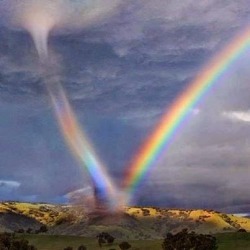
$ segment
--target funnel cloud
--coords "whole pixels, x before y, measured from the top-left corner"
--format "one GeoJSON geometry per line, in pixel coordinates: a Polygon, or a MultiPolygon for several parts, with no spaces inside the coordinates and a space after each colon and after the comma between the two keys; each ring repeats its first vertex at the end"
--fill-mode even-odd
{"type": "Polygon", "coordinates": [[[120,0],[110,0],[106,1],[98,0],[73,1],[67,0],[56,0],[52,1],[48,0],[12,0],[4,1],[0,5],[7,12],[3,15],[9,20],[9,25],[16,27],[23,28],[29,31],[33,38],[37,48],[40,57],[44,57],[48,56],[47,45],[49,33],[54,29],[63,32],[69,32],[69,31],[82,29],[103,21],[106,17],[111,15],[114,10],[118,7],[120,0]]]}

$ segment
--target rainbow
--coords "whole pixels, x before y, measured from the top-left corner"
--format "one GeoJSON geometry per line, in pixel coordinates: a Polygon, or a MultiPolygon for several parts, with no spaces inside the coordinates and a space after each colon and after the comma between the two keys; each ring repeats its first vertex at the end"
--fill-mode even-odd
{"type": "Polygon", "coordinates": [[[114,185],[109,177],[105,167],[100,161],[97,156],[87,137],[81,129],[76,118],[63,89],[59,82],[49,82],[49,79],[47,82],[47,87],[58,123],[65,140],[72,152],[77,158],[82,165],[87,168],[93,182],[94,186],[98,192],[100,198],[112,209],[116,208],[117,203],[116,198],[116,189],[114,185]]]}
{"type": "Polygon", "coordinates": [[[169,145],[173,137],[177,132],[178,129],[185,120],[190,112],[201,99],[217,81],[221,75],[225,72],[232,63],[239,58],[242,53],[250,46],[250,28],[241,33],[233,39],[231,43],[218,54],[210,60],[210,61],[201,71],[197,76],[180,95],[173,103],[163,116],[158,124],[152,133],[141,147],[136,155],[132,160],[127,170],[124,181],[124,189],[132,196],[134,190],[143,178],[153,166],[156,161],[169,145]]]}

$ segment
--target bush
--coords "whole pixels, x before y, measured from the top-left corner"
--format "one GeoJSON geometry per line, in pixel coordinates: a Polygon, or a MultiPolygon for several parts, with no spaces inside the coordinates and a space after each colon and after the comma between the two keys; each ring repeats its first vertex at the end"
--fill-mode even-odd
{"type": "Polygon", "coordinates": [[[87,248],[83,245],[82,245],[78,247],[78,250],[87,250],[87,248]]]}
{"type": "Polygon", "coordinates": [[[26,231],[23,229],[19,229],[15,232],[20,233],[24,233],[26,231]]]}
{"type": "Polygon", "coordinates": [[[106,239],[107,243],[112,244],[114,242],[115,238],[113,236],[109,235],[106,237],[106,239]]]}
{"type": "Polygon", "coordinates": [[[109,234],[105,232],[103,232],[97,235],[99,247],[100,246],[101,248],[102,244],[106,243],[111,244],[114,242],[115,238],[109,234]]]}
{"type": "Polygon", "coordinates": [[[119,244],[120,249],[122,250],[126,250],[132,247],[131,246],[128,242],[123,242],[119,244]]]}
{"type": "Polygon", "coordinates": [[[29,227],[26,231],[26,233],[31,234],[32,233],[32,229],[30,228],[29,227]]]}
{"type": "Polygon", "coordinates": [[[42,225],[39,230],[41,233],[44,233],[48,231],[48,229],[46,225],[42,225]]]}

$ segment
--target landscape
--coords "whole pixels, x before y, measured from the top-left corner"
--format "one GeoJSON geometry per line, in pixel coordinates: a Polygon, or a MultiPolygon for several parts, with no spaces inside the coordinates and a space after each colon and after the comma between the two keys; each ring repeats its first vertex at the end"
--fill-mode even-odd
{"type": "Polygon", "coordinates": [[[81,206],[57,205],[33,203],[3,202],[0,208],[0,216],[1,232],[17,233],[15,237],[20,238],[28,239],[30,243],[42,250],[49,249],[66,249],[66,247],[72,247],[75,249],[83,244],[88,249],[119,249],[119,243],[123,242],[127,242],[131,245],[131,249],[162,249],[163,238],[166,236],[166,232],[170,232],[174,234],[186,229],[202,234],[215,234],[218,242],[219,249],[247,249],[248,244],[250,239],[250,235],[246,232],[250,230],[250,219],[246,217],[241,217],[233,215],[229,215],[211,210],[188,210],[166,209],[151,207],[127,207],[119,214],[101,214],[97,212],[89,214],[83,212],[84,208],[81,206]],[[103,243],[101,248],[96,236],[105,231],[115,239],[110,243],[103,243]]]}
{"type": "Polygon", "coordinates": [[[249,197],[250,157],[250,100],[249,96],[250,26],[250,7],[247,1],[222,1],[125,0],[0,0],[0,250],[94,250],[98,249],[117,250],[238,250],[250,249],[250,202],[249,197]]]}

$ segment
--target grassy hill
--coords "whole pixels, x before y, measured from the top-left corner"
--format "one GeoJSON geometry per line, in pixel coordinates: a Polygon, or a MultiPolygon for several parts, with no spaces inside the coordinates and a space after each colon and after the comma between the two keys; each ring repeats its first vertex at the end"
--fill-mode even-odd
{"type": "Polygon", "coordinates": [[[211,210],[185,210],[167,209],[147,207],[125,207],[123,212],[119,214],[101,214],[97,213],[87,214],[81,206],[51,205],[53,204],[35,203],[4,202],[0,204],[0,231],[14,231],[22,228],[26,230],[29,228],[35,229],[39,228],[42,224],[47,225],[49,229],[48,233],[54,235],[79,235],[89,237],[95,237],[99,232],[106,231],[118,238],[131,239],[160,239],[164,236],[166,232],[177,232],[184,228],[188,228],[189,230],[201,233],[208,233],[235,232],[243,228],[250,232],[250,219],[238,217],[229,214],[225,214],[211,210]]]}
{"type": "MultiPolygon", "coordinates": [[[[184,228],[200,233],[204,233],[215,234],[218,240],[220,250],[241,249],[250,249],[250,233],[234,233],[243,228],[250,232],[250,219],[222,213],[211,210],[187,210],[167,209],[148,207],[125,207],[123,212],[116,214],[104,214],[96,212],[89,214],[84,211],[83,207],[79,206],[63,205],[56,205],[41,203],[34,203],[4,202],[0,204],[0,231],[7,231],[12,232],[21,229],[27,230],[29,227],[34,231],[44,225],[48,226],[49,231],[45,234],[22,234],[17,237],[25,237],[40,250],[47,250],[51,249],[56,250],[62,249],[67,246],[73,246],[76,250],[79,245],[84,244],[90,249],[98,249],[97,244],[96,235],[103,231],[108,232],[116,238],[115,244],[111,248],[118,249],[118,243],[124,240],[129,241],[133,248],[131,249],[161,249],[162,239],[168,232],[176,233],[184,228]]],[[[104,247],[101,249],[110,249],[111,246],[104,247]]]]}

